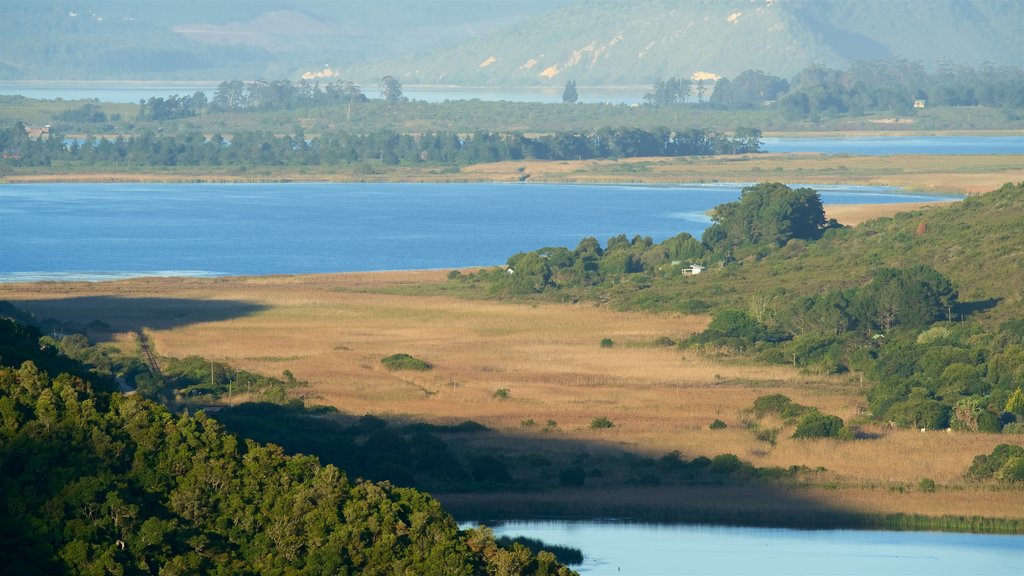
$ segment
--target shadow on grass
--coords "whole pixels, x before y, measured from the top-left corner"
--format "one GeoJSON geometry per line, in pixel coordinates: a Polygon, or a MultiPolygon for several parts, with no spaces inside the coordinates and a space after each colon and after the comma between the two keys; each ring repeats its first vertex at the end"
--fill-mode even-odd
{"type": "Polygon", "coordinates": [[[79,332],[86,333],[94,342],[108,341],[112,333],[141,331],[145,328],[164,330],[204,322],[217,322],[250,315],[265,310],[266,306],[245,301],[200,299],[99,296],[78,297],[38,300],[21,300],[12,302],[15,307],[31,314],[33,323],[37,325],[46,333],[53,331],[65,333],[79,332]]]}
{"type": "Polygon", "coordinates": [[[628,451],[605,442],[567,438],[563,432],[498,432],[471,421],[442,426],[420,422],[340,413],[333,408],[305,406],[297,399],[286,405],[247,404],[221,409],[212,416],[237,435],[282,446],[286,452],[311,454],[345,471],[348,475],[413,487],[434,494],[458,520],[485,520],[555,518],[580,519],[615,518],[649,522],[699,523],[812,528],[907,528],[942,527],[892,516],[870,516],[843,510],[801,491],[800,486],[824,484],[826,471],[797,466],[786,468],[756,468],[732,455],[667,454],[653,457],[628,451]]]}

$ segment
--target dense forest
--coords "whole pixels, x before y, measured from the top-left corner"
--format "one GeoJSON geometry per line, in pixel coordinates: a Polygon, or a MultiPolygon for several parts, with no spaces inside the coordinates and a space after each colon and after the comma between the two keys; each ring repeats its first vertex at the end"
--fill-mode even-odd
{"type": "Polygon", "coordinates": [[[45,138],[31,138],[22,123],[0,129],[0,149],[4,150],[4,162],[16,166],[49,166],[56,162],[70,162],[85,166],[210,166],[233,165],[279,166],[288,165],[322,165],[375,161],[386,165],[407,164],[459,165],[512,160],[571,160],[652,156],[686,156],[720,154],[741,154],[759,151],[760,131],[753,128],[740,128],[733,137],[701,129],[672,130],[663,128],[653,130],[605,128],[592,133],[578,132],[527,137],[520,133],[427,133],[416,135],[387,131],[360,134],[341,131],[327,132],[308,140],[300,126],[293,135],[279,136],[262,132],[237,132],[229,139],[217,134],[208,138],[198,131],[180,136],[162,135],[151,131],[129,138],[119,136],[114,139],[88,137],[82,142],[66,142],[62,135],[52,132],[45,138]]]}
{"type": "Polygon", "coordinates": [[[719,206],[701,241],[685,233],[655,245],[650,238],[613,236],[603,248],[597,238],[584,238],[575,249],[553,247],[511,256],[508,267],[452,278],[498,295],[544,294],[559,299],[600,299],[627,308],[713,313],[714,318],[706,330],[682,345],[701,347],[707,352],[753,354],[765,362],[785,363],[826,374],[857,372],[873,385],[867,397],[873,417],[904,427],[1014,433],[1024,433],[1024,322],[1019,295],[1010,288],[1024,282],[1010,255],[1021,253],[1018,215],[1024,211],[1024,184],[1011,185],[940,211],[883,220],[851,230],[825,220],[820,199],[815,191],[765,183],[745,188],[739,201],[719,206]],[[956,253],[986,237],[985,257],[965,260],[956,253]],[[699,277],[681,274],[693,262],[708,267],[699,277]]]}
{"type": "Polygon", "coordinates": [[[500,548],[486,527],[462,532],[434,499],[413,489],[355,479],[311,456],[287,456],[280,447],[237,438],[201,412],[174,414],[144,397],[110,392],[110,383],[41,341],[37,330],[0,318],[0,530],[5,570],[21,574],[86,573],[147,574],[389,574],[402,573],[536,575],[572,574],[548,552],[533,553],[518,542],[500,548]]]}

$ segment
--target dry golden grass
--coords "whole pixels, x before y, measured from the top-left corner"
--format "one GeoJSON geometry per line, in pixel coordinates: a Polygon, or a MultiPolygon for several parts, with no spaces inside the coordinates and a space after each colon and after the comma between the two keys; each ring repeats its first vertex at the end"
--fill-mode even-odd
{"type": "Polygon", "coordinates": [[[924,191],[978,194],[995,189],[1007,182],[1024,180],[1024,155],[929,155],[845,156],[809,153],[760,153],[752,155],[667,158],[633,158],[616,160],[504,162],[469,166],[462,171],[461,177],[497,180],[516,180],[521,168],[534,181],[663,183],[776,181],[812,184],[843,184],[892,186],[924,191]]]}
{"type": "Polygon", "coordinates": [[[866,221],[882,217],[890,217],[900,212],[914,211],[941,206],[946,202],[923,202],[921,203],[864,204],[825,205],[826,217],[835,219],[842,224],[848,226],[856,226],[866,221]]]}
{"type": "Polygon", "coordinates": [[[696,157],[661,157],[576,161],[511,161],[466,166],[458,173],[442,173],[435,167],[391,167],[376,175],[359,174],[346,167],[263,167],[241,175],[234,167],[203,167],[202,171],[185,168],[156,168],[147,173],[131,172],[34,173],[8,175],[1,180],[12,183],[65,182],[246,182],[269,181],[400,182],[517,182],[525,174],[531,182],[648,183],[731,182],[779,181],[812,184],[846,184],[892,186],[924,191],[977,194],[993,190],[1005,183],[1024,180],[1024,155],[927,155],[849,156],[808,153],[760,153],[747,155],[696,157]]]}
{"type": "MultiPolygon", "coordinates": [[[[0,299],[12,300],[39,316],[79,321],[104,320],[120,331],[144,328],[159,354],[180,357],[195,354],[260,373],[279,375],[286,368],[310,386],[300,392],[355,416],[370,413],[443,423],[472,419],[515,437],[519,447],[573,450],[582,445],[627,450],[656,457],[676,449],[687,457],[733,453],[757,466],[824,466],[844,490],[823,492],[820,497],[839,500],[857,510],[999,515],[992,511],[1007,510],[1005,493],[969,489],[913,497],[893,494],[875,486],[914,485],[925,476],[943,485],[956,485],[976,454],[987,453],[1006,438],[995,435],[866,429],[879,437],[855,442],[791,439],[792,428],[782,428],[774,447],[744,428],[745,411],[758,396],[777,392],[848,420],[860,416],[866,404],[862,385],[854,379],[807,376],[787,366],[766,366],[712,358],[651,344],[660,335],[678,339],[703,329],[708,317],[615,312],[589,304],[564,305],[462,300],[448,297],[383,294],[374,290],[445,278],[444,270],[340,275],[145,279],[98,283],[1,284],[0,299]],[[403,351],[435,364],[430,372],[389,372],[379,364],[382,357],[403,351]],[[616,424],[612,429],[590,430],[590,420],[603,415],[616,424]],[[707,426],[717,417],[729,424],[725,430],[710,431],[707,426]],[[492,397],[500,387],[511,391],[507,401],[492,397]],[[548,419],[558,422],[556,431],[542,431],[548,419]],[[603,337],[615,341],[612,349],[599,346],[603,337]],[[529,418],[538,424],[530,429],[520,425],[529,418]]],[[[132,338],[122,334],[113,341],[129,350],[135,348],[132,338]]],[[[1005,513],[1024,517],[1024,507],[1018,506],[1005,513]]]]}

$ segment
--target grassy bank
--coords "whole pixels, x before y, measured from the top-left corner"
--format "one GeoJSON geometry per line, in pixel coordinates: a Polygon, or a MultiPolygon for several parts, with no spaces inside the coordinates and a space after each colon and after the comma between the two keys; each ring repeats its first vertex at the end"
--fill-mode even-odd
{"type": "Polygon", "coordinates": [[[753,182],[770,180],[804,184],[837,184],[890,186],[932,193],[971,194],[992,190],[1005,182],[1024,180],[1024,155],[941,155],[851,156],[819,154],[760,154],[733,156],[665,158],[636,158],[619,160],[498,162],[465,166],[454,172],[437,167],[375,166],[368,172],[365,166],[347,165],[325,167],[232,167],[194,168],[110,167],[94,170],[68,165],[43,169],[15,168],[0,180],[9,183],[71,182],[484,182],[620,183],[668,184],[714,182],[753,182]]]}

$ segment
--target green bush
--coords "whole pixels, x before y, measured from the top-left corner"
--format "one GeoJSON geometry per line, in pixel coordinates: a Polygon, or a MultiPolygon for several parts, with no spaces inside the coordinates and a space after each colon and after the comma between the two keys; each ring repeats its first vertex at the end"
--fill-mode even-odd
{"type": "Polygon", "coordinates": [[[1024,434],[1024,422],[1014,422],[1005,425],[1002,430],[1002,434],[1024,434]]]}
{"type": "Polygon", "coordinates": [[[735,455],[730,453],[716,455],[710,462],[708,466],[709,472],[717,474],[730,473],[738,471],[743,465],[742,461],[735,455]]]}
{"type": "Polygon", "coordinates": [[[391,371],[406,370],[425,371],[433,368],[432,364],[424,360],[416,358],[406,353],[400,353],[382,358],[380,362],[386,368],[391,371]]]}
{"type": "Polygon", "coordinates": [[[983,480],[994,478],[1005,481],[1018,481],[1024,478],[1024,447],[1016,445],[1000,444],[988,455],[982,454],[976,456],[967,472],[967,476],[983,480]]]}
{"type": "Polygon", "coordinates": [[[1016,456],[1008,459],[1006,463],[996,472],[996,478],[1004,482],[1017,482],[1024,481],[1024,456],[1016,456]]]}
{"type": "Polygon", "coordinates": [[[600,343],[600,347],[603,348],[612,348],[614,345],[614,341],[610,338],[603,338],[600,343]]]}
{"type": "Polygon", "coordinates": [[[510,398],[510,390],[507,388],[500,388],[493,393],[492,397],[496,399],[502,400],[506,400],[510,398]]]}
{"type": "Polygon", "coordinates": [[[935,481],[929,478],[922,478],[918,484],[918,489],[923,492],[936,492],[936,485],[935,481]]]}
{"type": "Polygon", "coordinates": [[[844,426],[843,420],[836,416],[823,414],[815,410],[804,415],[799,422],[793,436],[795,438],[832,438],[839,437],[844,426]]]}
{"type": "Polygon", "coordinates": [[[716,419],[709,425],[709,429],[715,430],[727,428],[727,424],[723,421],[719,419],[716,419]]]}
{"type": "Polygon", "coordinates": [[[760,418],[769,413],[773,413],[786,420],[793,420],[809,412],[812,408],[793,402],[790,398],[782,394],[774,394],[758,397],[753,404],[753,410],[756,416],[760,418]]]}
{"type": "Polygon", "coordinates": [[[614,427],[614,423],[604,416],[600,416],[593,419],[590,425],[591,429],[609,429],[614,427]]]}

